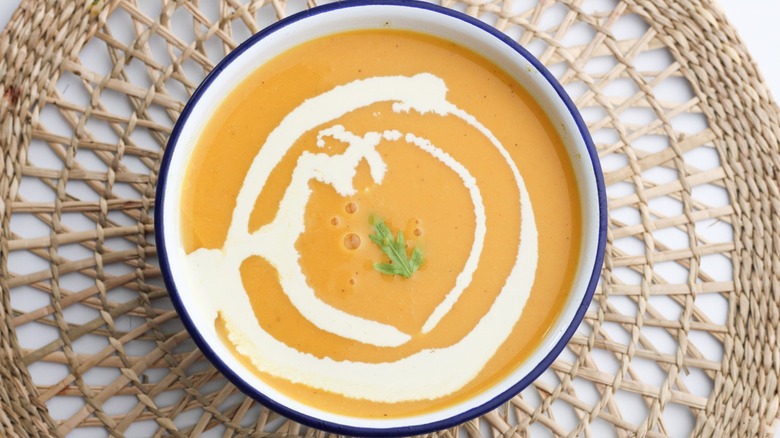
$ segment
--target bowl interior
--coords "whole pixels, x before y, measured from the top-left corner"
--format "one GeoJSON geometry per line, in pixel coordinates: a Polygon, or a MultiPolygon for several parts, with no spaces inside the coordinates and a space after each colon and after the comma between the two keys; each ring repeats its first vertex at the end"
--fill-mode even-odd
{"type": "Polygon", "coordinates": [[[214,363],[243,390],[297,420],[340,431],[365,433],[370,430],[391,430],[399,427],[411,432],[453,425],[493,407],[528,384],[542,372],[560,351],[579,323],[592,294],[600,266],[604,235],[604,197],[598,162],[585,127],[573,105],[548,72],[529,54],[516,45],[507,43],[497,31],[489,31],[458,15],[430,5],[404,2],[383,4],[366,4],[355,3],[335,4],[293,17],[258,34],[227,57],[206,80],[193,97],[178,122],[169,142],[158,191],[157,233],[163,271],[180,314],[199,345],[214,363]],[[181,237],[177,230],[181,219],[179,209],[186,166],[197,140],[211,113],[235,85],[268,60],[301,43],[330,34],[352,30],[374,28],[402,29],[422,32],[457,42],[486,57],[501,67],[526,88],[542,107],[557,128],[573,164],[582,208],[582,240],[579,267],[570,296],[557,321],[535,352],[513,372],[493,387],[467,401],[442,410],[405,418],[381,420],[348,417],[327,412],[302,404],[274,390],[236,360],[219,339],[212,320],[202,317],[207,302],[195,294],[188,293],[188,279],[182,276],[181,237]]]}

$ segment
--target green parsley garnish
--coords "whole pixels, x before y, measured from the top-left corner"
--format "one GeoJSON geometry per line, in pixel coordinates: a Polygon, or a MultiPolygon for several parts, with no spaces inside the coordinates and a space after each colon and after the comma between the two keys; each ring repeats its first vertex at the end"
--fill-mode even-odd
{"type": "Polygon", "coordinates": [[[423,256],[420,250],[416,248],[412,251],[411,258],[407,256],[405,239],[401,230],[399,230],[397,238],[394,238],[392,233],[382,219],[376,218],[372,218],[372,222],[374,233],[369,236],[372,241],[380,247],[383,252],[390,258],[391,263],[375,263],[374,268],[381,273],[389,275],[400,275],[408,279],[419,268],[423,261],[423,256]]]}

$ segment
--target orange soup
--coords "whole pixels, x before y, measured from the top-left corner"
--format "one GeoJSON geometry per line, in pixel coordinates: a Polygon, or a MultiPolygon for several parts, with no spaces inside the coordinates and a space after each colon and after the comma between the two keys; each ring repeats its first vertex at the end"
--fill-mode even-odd
{"type": "Polygon", "coordinates": [[[400,417],[430,411],[462,401],[505,377],[533,352],[563,309],[577,266],[581,228],[579,199],[571,163],[555,127],[531,96],[509,75],[479,55],[450,42],[422,34],[393,30],[368,30],[336,34],[297,46],[258,68],[225,98],[201,133],[187,169],[181,207],[184,249],[196,270],[220,279],[206,292],[225,298],[214,325],[234,355],[268,385],[300,402],[327,411],[371,418],[400,417]],[[235,281],[221,274],[235,269],[235,281]]]}

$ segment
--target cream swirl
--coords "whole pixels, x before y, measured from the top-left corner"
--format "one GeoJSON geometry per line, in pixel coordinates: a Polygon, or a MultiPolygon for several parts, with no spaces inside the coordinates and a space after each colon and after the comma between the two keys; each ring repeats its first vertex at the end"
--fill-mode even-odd
{"type": "Polygon", "coordinates": [[[518,170],[507,152],[491,132],[475,118],[446,100],[447,87],[442,80],[430,74],[420,74],[412,77],[390,76],[354,81],[307,100],[285,117],[278,127],[272,131],[252,163],[239,193],[225,244],[221,250],[199,249],[183,257],[189,272],[189,287],[206,296],[217,290],[221,293],[205,308],[211,321],[221,312],[231,341],[259,370],[287,380],[351,397],[386,402],[437,398],[456,391],[476,376],[509,335],[520,316],[533,284],[538,260],[538,236],[530,198],[518,170]],[[457,276],[455,285],[423,324],[423,332],[431,331],[452,308],[468,285],[478,265],[486,231],[485,212],[477,181],[462,164],[424,138],[394,130],[368,133],[360,137],[337,125],[318,131],[318,146],[328,135],[349,144],[344,153],[335,155],[304,153],[299,157],[290,184],[285,192],[274,220],[255,232],[249,233],[249,216],[273,169],[301,135],[359,108],[385,101],[393,102],[393,110],[456,116],[480,131],[501,154],[512,172],[519,191],[522,217],[517,257],[506,282],[488,311],[465,337],[451,346],[420,351],[393,362],[367,363],[319,358],[286,345],[265,331],[255,318],[239,272],[240,264],[251,255],[261,256],[277,269],[282,290],[301,313],[319,328],[356,341],[379,346],[399,346],[412,338],[392,326],[346,313],[321,301],[306,282],[294,243],[304,230],[304,214],[311,192],[307,183],[314,179],[330,185],[343,197],[355,193],[352,181],[359,162],[366,159],[374,183],[381,184],[387,166],[375,148],[383,140],[403,140],[425,151],[457,173],[470,193],[476,220],[474,243],[462,272],[457,276]]]}

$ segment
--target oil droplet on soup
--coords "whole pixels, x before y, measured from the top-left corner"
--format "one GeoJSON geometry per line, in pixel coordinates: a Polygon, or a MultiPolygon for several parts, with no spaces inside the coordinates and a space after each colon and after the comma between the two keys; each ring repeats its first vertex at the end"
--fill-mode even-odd
{"type": "Polygon", "coordinates": [[[344,236],[344,247],[350,250],[355,250],[359,248],[361,244],[361,240],[360,236],[354,233],[350,233],[344,236]]]}
{"type": "MultiPolygon", "coordinates": [[[[357,164],[352,182],[354,193],[340,194],[331,184],[311,179],[303,219],[304,229],[295,241],[300,269],[317,300],[333,309],[392,328],[409,340],[396,345],[370,345],[323,329],[304,315],[280,284],[278,269],[261,256],[248,257],[240,266],[240,278],[258,325],[275,340],[311,356],[346,363],[376,364],[393,363],[423,351],[448,348],[461,342],[480,321],[499,295],[517,259],[522,220],[527,220],[518,202],[520,194],[512,172],[485,134],[456,116],[395,110],[392,102],[379,102],[351,111],[334,121],[355,138],[367,138],[372,132],[387,133],[374,147],[387,169],[380,183],[375,180],[375,169],[365,158],[357,164]],[[451,168],[403,136],[392,136],[388,132],[411,133],[426,139],[464,167],[478,183],[486,219],[483,247],[472,279],[452,307],[431,330],[425,324],[455,286],[474,245],[477,220],[473,199],[462,178],[451,168]],[[380,273],[373,265],[390,261],[372,240],[372,217],[382,217],[394,235],[403,232],[409,256],[415,247],[424,254],[424,263],[409,279],[380,273]]],[[[270,386],[303,403],[331,412],[375,418],[402,417],[450,406],[477,394],[513,371],[534,350],[559,315],[567,297],[578,262],[581,215],[574,175],[563,145],[551,121],[521,86],[490,62],[459,46],[430,36],[402,31],[352,31],[305,43],[267,62],[224,99],[203,131],[191,159],[182,198],[182,232],[185,253],[224,248],[237,198],[252,161],[265,139],[287,115],[313,97],[361,78],[432,74],[447,84],[446,100],[476,118],[504,146],[523,179],[531,200],[538,234],[538,263],[533,286],[522,313],[509,334],[476,375],[461,387],[437,398],[388,402],[355,397],[294,382],[258,368],[248,355],[240,353],[223,312],[215,321],[218,334],[237,359],[270,386]],[[231,154],[224,153],[224,144],[231,144],[231,154]]],[[[247,232],[254,233],[273,223],[302,154],[344,154],[352,145],[337,135],[322,137],[318,127],[299,137],[272,171],[252,208],[247,232]]]]}

